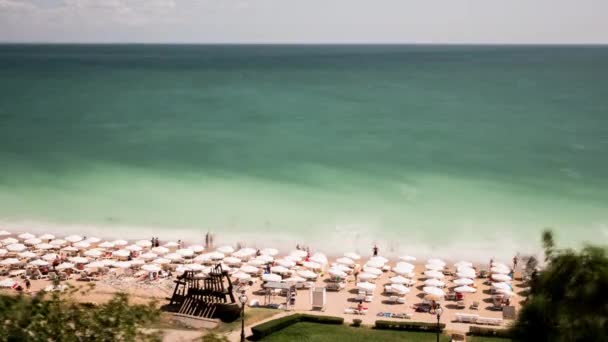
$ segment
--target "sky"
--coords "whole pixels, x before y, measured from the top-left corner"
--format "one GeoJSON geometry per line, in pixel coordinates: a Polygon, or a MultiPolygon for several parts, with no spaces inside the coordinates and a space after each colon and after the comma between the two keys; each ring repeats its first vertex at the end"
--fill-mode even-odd
{"type": "Polygon", "coordinates": [[[467,43],[544,44],[608,44],[608,0],[0,0],[0,42],[75,42],[210,43],[467,43]]]}

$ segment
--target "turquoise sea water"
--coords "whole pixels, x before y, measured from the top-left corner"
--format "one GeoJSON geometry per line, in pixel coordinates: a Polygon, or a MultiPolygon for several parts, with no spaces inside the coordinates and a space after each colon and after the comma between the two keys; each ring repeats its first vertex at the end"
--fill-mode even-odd
{"type": "Polygon", "coordinates": [[[303,242],[327,250],[366,249],[373,242],[379,242],[383,251],[471,255],[510,253],[538,248],[541,228],[553,227],[561,244],[576,246],[585,241],[606,242],[608,237],[608,47],[426,46],[294,46],[0,45],[0,224],[11,229],[77,231],[106,236],[183,238],[198,239],[209,229],[225,242],[255,238],[263,244],[303,242]]]}

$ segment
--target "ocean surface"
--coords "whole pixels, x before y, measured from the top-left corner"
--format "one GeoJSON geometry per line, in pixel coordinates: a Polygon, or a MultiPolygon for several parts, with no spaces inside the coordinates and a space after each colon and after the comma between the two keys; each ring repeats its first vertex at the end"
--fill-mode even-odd
{"type": "Polygon", "coordinates": [[[541,229],[552,227],[559,245],[577,247],[586,242],[608,242],[608,47],[526,46],[372,46],[0,45],[0,228],[35,232],[48,231],[117,237],[182,239],[200,242],[205,232],[212,231],[220,242],[247,241],[248,245],[293,248],[297,242],[335,254],[349,249],[367,253],[372,243],[379,243],[381,254],[403,253],[449,257],[502,257],[539,250],[541,229]]]}

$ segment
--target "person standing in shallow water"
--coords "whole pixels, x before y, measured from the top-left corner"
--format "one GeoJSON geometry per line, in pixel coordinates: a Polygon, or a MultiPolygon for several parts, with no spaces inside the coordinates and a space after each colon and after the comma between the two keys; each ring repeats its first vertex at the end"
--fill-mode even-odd
{"type": "Polygon", "coordinates": [[[378,249],[377,245],[374,245],[373,250],[373,256],[378,256],[378,249]]]}

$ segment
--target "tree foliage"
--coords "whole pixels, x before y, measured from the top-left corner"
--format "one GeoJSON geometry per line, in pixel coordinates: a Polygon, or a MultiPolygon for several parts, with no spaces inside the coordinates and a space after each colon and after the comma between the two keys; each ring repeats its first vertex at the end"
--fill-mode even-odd
{"type": "Polygon", "coordinates": [[[588,246],[580,251],[555,249],[552,233],[544,232],[542,237],[547,263],[545,269],[535,275],[531,281],[530,295],[523,307],[513,330],[518,341],[608,341],[608,271],[608,256],[605,248],[588,246]]]}
{"type": "Polygon", "coordinates": [[[160,337],[144,332],[143,326],[157,320],[160,314],[153,302],[147,305],[130,305],[126,294],[118,294],[105,304],[98,305],[77,303],[69,296],[54,293],[50,295],[39,294],[33,297],[23,296],[0,296],[0,341],[64,341],[68,342],[91,341],[158,341],[160,337]]]}

